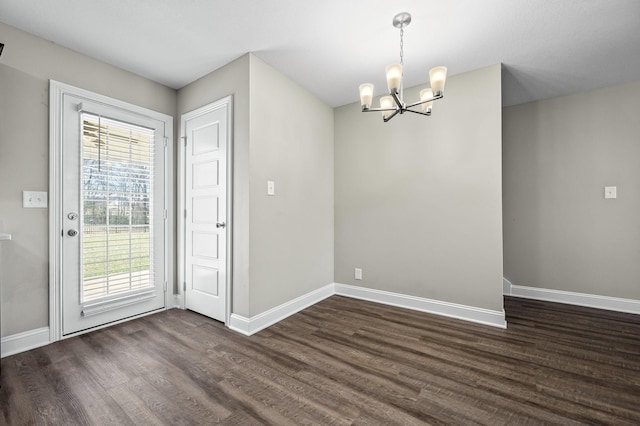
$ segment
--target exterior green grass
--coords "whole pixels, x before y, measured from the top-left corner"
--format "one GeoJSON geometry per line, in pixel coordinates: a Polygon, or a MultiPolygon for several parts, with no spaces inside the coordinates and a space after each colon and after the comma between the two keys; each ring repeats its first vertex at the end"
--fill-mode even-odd
{"type": "Polygon", "coordinates": [[[84,231],[83,236],[83,272],[84,278],[90,278],[120,273],[143,271],[150,269],[150,233],[140,229],[129,232],[129,230],[111,230],[107,233],[105,228],[100,227],[99,230],[84,231]],[[107,252],[109,256],[107,263],[107,252]]]}

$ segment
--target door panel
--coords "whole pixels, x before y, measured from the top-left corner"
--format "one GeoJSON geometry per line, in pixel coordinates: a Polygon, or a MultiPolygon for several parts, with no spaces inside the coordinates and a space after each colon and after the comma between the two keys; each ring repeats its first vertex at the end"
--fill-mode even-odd
{"type": "Polygon", "coordinates": [[[164,123],[160,121],[65,94],[63,101],[62,196],[62,334],[67,335],[165,307],[165,275],[164,261],[165,233],[165,205],[164,176],[165,172],[164,123]]]}
{"type": "Polygon", "coordinates": [[[227,240],[228,230],[226,226],[227,198],[227,176],[228,122],[229,107],[225,104],[218,108],[207,108],[189,113],[183,117],[183,129],[186,140],[185,149],[185,292],[185,307],[220,321],[226,321],[226,308],[227,240]]]}

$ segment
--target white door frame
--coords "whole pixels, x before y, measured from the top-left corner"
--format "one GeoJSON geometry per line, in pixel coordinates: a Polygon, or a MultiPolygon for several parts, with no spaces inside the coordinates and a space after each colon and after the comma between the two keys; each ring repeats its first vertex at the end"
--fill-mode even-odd
{"type": "Polygon", "coordinates": [[[177,246],[178,254],[178,270],[179,292],[178,305],[185,310],[185,291],[186,287],[185,272],[185,263],[186,223],[185,219],[186,211],[186,169],[185,165],[186,159],[186,122],[193,118],[226,106],[228,111],[227,118],[227,182],[226,189],[227,193],[226,224],[225,228],[227,235],[225,248],[227,252],[226,263],[226,294],[225,325],[229,326],[232,306],[233,254],[233,162],[233,96],[231,95],[181,115],[180,126],[180,140],[178,152],[178,233],[178,242],[177,246]]]}
{"type": "Polygon", "coordinates": [[[63,336],[62,331],[62,230],[63,215],[61,199],[62,189],[62,169],[63,119],[62,115],[64,95],[70,95],[128,111],[163,122],[165,127],[165,157],[164,206],[166,218],[164,228],[165,239],[164,258],[165,309],[173,306],[173,272],[174,246],[172,224],[174,219],[173,202],[173,118],[168,115],[59,82],[50,79],[49,92],[49,248],[49,326],[50,342],[53,342],[131,319],[113,322],[84,331],[63,336]]]}

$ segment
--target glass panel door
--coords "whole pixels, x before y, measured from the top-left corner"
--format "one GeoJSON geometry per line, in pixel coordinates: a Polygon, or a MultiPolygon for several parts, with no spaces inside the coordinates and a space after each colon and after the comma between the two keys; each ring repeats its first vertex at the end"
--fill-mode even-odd
{"type": "Polygon", "coordinates": [[[98,102],[85,97],[64,94],[62,104],[60,192],[61,222],[61,337],[164,308],[168,273],[167,256],[169,235],[167,201],[168,184],[165,178],[170,162],[167,157],[171,118],[127,104],[112,105],[110,99],[98,102]]]}

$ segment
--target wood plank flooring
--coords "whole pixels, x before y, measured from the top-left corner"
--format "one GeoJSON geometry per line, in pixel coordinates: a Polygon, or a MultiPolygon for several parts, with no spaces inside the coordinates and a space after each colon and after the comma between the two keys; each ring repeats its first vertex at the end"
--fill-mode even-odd
{"type": "Polygon", "coordinates": [[[361,425],[513,425],[640,424],[640,316],[515,298],[504,299],[509,329],[505,330],[377,304],[334,296],[251,337],[238,335],[217,322],[188,311],[171,310],[118,325],[3,359],[0,395],[0,424],[105,425],[202,425],[220,423],[228,425],[274,424],[361,425]]]}

